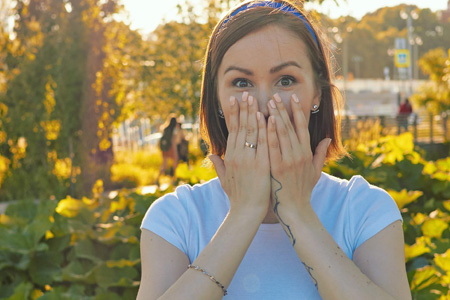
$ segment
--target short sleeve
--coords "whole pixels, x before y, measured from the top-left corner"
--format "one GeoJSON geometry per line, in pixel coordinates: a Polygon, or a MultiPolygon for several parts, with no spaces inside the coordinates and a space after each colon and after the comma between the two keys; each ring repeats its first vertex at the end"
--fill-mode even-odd
{"type": "Polygon", "coordinates": [[[400,212],[395,202],[392,198],[385,190],[369,184],[365,179],[360,176],[355,176],[349,181],[348,208],[349,229],[351,233],[352,247],[352,253],[362,244],[392,223],[398,220],[402,220],[400,212]]]}
{"type": "Polygon", "coordinates": [[[151,205],[143,219],[141,226],[141,229],[146,229],[151,231],[164,239],[179,249],[187,255],[188,251],[187,242],[188,238],[187,231],[189,223],[187,202],[182,195],[181,188],[177,188],[176,192],[168,194],[158,199],[151,205]]]}

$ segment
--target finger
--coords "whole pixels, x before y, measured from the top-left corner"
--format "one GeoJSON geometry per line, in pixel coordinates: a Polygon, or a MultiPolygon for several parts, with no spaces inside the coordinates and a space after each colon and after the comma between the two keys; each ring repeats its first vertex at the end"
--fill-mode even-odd
{"type": "Polygon", "coordinates": [[[313,159],[313,165],[316,173],[314,178],[315,178],[316,183],[319,178],[320,178],[320,174],[324,165],[326,158],[327,152],[332,139],[328,138],[325,138],[320,142],[316,148],[316,150],[313,159]]]}
{"type": "Polygon", "coordinates": [[[248,92],[243,92],[242,99],[239,106],[239,124],[238,135],[237,135],[235,148],[241,148],[241,149],[245,147],[245,140],[247,132],[246,133],[247,129],[248,107],[248,92]]]}
{"type": "Polygon", "coordinates": [[[271,170],[274,170],[276,166],[280,165],[281,163],[281,151],[276,129],[275,117],[270,115],[267,126],[267,131],[268,149],[270,161],[271,170]]]}
{"type": "Polygon", "coordinates": [[[225,170],[226,170],[224,162],[218,155],[210,155],[208,157],[213,164],[217,174],[221,183],[225,182],[225,170]]]}
{"type": "Polygon", "coordinates": [[[274,94],[273,98],[278,111],[283,122],[288,132],[291,143],[292,148],[294,153],[299,153],[300,149],[299,140],[295,130],[285,106],[281,98],[278,94],[274,94]]]}
{"type": "Polygon", "coordinates": [[[310,149],[310,138],[308,126],[302,107],[298,98],[294,93],[291,97],[291,105],[293,113],[295,128],[296,133],[299,141],[302,146],[307,148],[310,149]]]}
{"type": "MultiPolygon", "coordinates": [[[[252,96],[248,96],[248,106],[247,129],[247,133],[246,138],[244,143],[247,142],[252,144],[257,145],[258,137],[258,127],[257,114],[256,116],[258,109],[257,102],[252,96]]],[[[256,153],[255,149],[247,147],[246,146],[247,154],[251,157],[255,157],[256,153]]]]}
{"type": "Polygon", "coordinates": [[[283,121],[277,108],[274,100],[270,100],[268,104],[270,114],[275,123],[275,128],[278,139],[280,150],[281,148],[281,153],[284,157],[291,156],[292,154],[292,147],[290,139],[289,133],[283,121]]]}
{"type": "Polygon", "coordinates": [[[227,146],[225,154],[225,159],[228,159],[232,157],[235,148],[239,125],[239,105],[237,105],[237,101],[235,97],[231,96],[229,102],[230,100],[230,112],[227,125],[228,133],[227,146]]]}

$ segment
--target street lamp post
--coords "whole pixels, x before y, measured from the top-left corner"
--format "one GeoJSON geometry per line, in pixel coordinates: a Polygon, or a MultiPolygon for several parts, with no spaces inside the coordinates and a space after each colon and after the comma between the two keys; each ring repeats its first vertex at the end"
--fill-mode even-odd
{"type": "Polygon", "coordinates": [[[414,53],[413,51],[414,57],[414,79],[417,80],[419,79],[419,68],[418,64],[419,54],[419,46],[423,45],[423,41],[422,40],[419,36],[415,36],[415,37],[412,41],[412,43],[414,47],[414,53]]]}
{"type": "MultiPolygon", "coordinates": [[[[332,38],[334,42],[338,44],[342,44],[343,62],[342,60],[343,68],[343,96],[345,101],[346,99],[347,86],[348,78],[349,60],[348,49],[348,39],[349,35],[354,29],[350,26],[346,26],[346,19],[347,18],[343,17],[339,19],[340,22],[339,27],[329,27],[327,30],[329,34],[332,38]],[[346,29],[341,29],[343,25],[346,29]]],[[[347,103],[348,102],[344,101],[344,112],[347,116],[347,103]]]]}
{"type": "MultiPolygon", "coordinates": [[[[409,51],[410,59],[411,61],[412,55],[412,41],[413,37],[412,37],[414,29],[412,24],[412,20],[414,19],[418,19],[418,15],[416,11],[412,8],[410,7],[411,8],[407,8],[407,10],[403,10],[399,13],[401,18],[406,20],[407,22],[407,39],[408,43],[407,46],[409,51]]],[[[412,63],[410,62],[408,69],[408,75],[410,83],[410,88],[413,88],[411,87],[412,77],[412,63]]]]}
{"type": "Polygon", "coordinates": [[[359,77],[360,75],[360,62],[364,59],[361,56],[355,55],[352,59],[355,64],[355,77],[359,77]]]}
{"type": "Polygon", "coordinates": [[[395,80],[395,72],[396,68],[395,61],[395,49],[391,48],[390,47],[387,51],[388,56],[392,57],[393,68],[392,69],[392,80],[395,80]]]}

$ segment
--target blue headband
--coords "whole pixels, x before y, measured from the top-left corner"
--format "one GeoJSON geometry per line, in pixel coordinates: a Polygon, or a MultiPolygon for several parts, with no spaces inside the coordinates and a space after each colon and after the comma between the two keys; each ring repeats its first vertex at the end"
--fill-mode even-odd
{"type": "Polygon", "coordinates": [[[307,28],[311,34],[315,41],[318,46],[319,44],[315,34],[313,30],[305,18],[301,13],[290,6],[287,5],[279,2],[266,1],[262,1],[260,2],[255,2],[244,5],[238,8],[231,13],[228,18],[224,20],[222,26],[228,22],[231,18],[238,14],[238,13],[254,7],[268,7],[281,10],[281,11],[290,13],[300,18],[307,28]]]}

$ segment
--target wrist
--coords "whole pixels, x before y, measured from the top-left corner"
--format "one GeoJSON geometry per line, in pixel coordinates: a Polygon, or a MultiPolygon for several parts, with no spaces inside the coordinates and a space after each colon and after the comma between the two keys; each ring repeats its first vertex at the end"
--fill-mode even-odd
{"type": "Polygon", "coordinates": [[[302,205],[296,204],[289,206],[282,203],[278,206],[278,210],[279,218],[281,218],[285,221],[291,223],[296,223],[300,222],[305,224],[309,223],[318,217],[312,208],[311,204],[309,202],[302,205]]]}
{"type": "Polygon", "coordinates": [[[228,213],[227,218],[235,221],[241,222],[247,224],[256,224],[259,226],[262,222],[267,213],[267,209],[252,207],[243,207],[235,208],[231,207],[228,213]]]}

